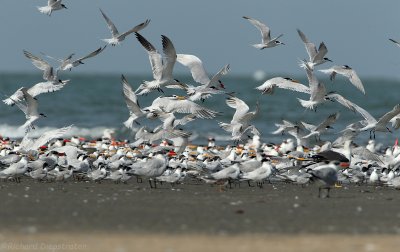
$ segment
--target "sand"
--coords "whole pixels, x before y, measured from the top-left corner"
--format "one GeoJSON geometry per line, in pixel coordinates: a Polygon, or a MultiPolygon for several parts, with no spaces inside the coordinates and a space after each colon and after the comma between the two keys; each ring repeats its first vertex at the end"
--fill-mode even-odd
{"type": "Polygon", "coordinates": [[[150,189],[147,183],[138,184],[134,179],[127,184],[115,184],[108,181],[99,184],[91,182],[45,183],[25,179],[20,184],[9,182],[0,182],[0,197],[2,201],[0,209],[0,251],[36,250],[36,246],[43,245],[39,251],[148,251],[244,251],[256,249],[275,251],[295,250],[300,251],[338,251],[388,251],[400,245],[400,192],[386,187],[367,185],[360,186],[346,185],[332,190],[330,198],[317,198],[318,190],[315,186],[303,187],[284,183],[265,184],[264,188],[249,187],[246,182],[221,192],[216,187],[193,181],[174,187],[164,184],[155,189],[150,189]]]}

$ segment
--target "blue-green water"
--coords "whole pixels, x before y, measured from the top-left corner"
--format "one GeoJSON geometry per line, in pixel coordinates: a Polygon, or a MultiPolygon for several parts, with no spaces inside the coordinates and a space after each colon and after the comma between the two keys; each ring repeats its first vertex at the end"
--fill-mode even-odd
{"type": "MultiPolygon", "coordinates": [[[[39,111],[47,116],[37,121],[37,133],[54,128],[62,127],[73,124],[75,126],[71,134],[89,137],[96,137],[101,136],[104,129],[109,128],[115,129],[119,138],[132,139],[133,133],[124,128],[122,122],[128,118],[129,114],[122,95],[122,85],[120,81],[120,75],[80,75],[68,73],[62,78],[71,80],[62,90],[53,93],[38,95],[39,111]]],[[[276,129],[275,124],[284,119],[292,121],[304,121],[313,124],[317,124],[334,112],[340,111],[340,117],[329,134],[321,136],[321,140],[333,140],[339,131],[349,124],[364,119],[358,114],[354,113],[337,103],[328,102],[318,108],[317,112],[303,109],[296,98],[308,99],[307,95],[284,90],[278,90],[272,95],[262,95],[254,88],[264,82],[255,80],[250,76],[227,76],[222,79],[228,91],[232,91],[249,105],[250,110],[254,110],[257,99],[260,103],[261,112],[254,122],[262,134],[262,139],[267,142],[278,142],[291,136],[273,135],[269,133],[276,129]]],[[[364,108],[377,118],[393,108],[395,104],[399,103],[400,83],[394,80],[372,79],[362,79],[366,90],[365,96],[361,93],[344,78],[338,77],[333,83],[323,75],[318,75],[319,79],[325,83],[327,89],[336,91],[364,108]]],[[[218,127],[218,121],[229,122],[233,116],[234,110],[226,105],[224,96],[213,96],[202,104],[207,107],[223,113],[214,120],[197,120],[183,127],[199,136],[193,141],[204,144],[209,136],[213,136],[222,143],[223,139],[229,139],[229,135],[218,127]]],[[[0,108],[0,135],[16,138],[23,137],[24,131],[17,128],[25,122],[24,114],[15,106],[11,107],[1,103],[0,108]]],[[[0,96],[10,95],[21,86],[29,87],[42,80],[40,75],[24,74],[0,74],[0,96]]],[[[392,144],[399,135],[399,130],[391,134],[376,133],[376,140],[385,144],[392,144]]],[[[134,76],[126,75],[134,91],[143,80],[150,80],[152,76],[134,76]]],[[[147,96],[142,96],[138,98],[142,107],[150,105],[153,99],[163,94],[155,92],[147,96]]],[[[369,132],[363,132],[356,139],[356,143],[365,144],[369,138],[369,132]]],[[[180,81],[194,84],[190,76],[177,76],[180,81]]],[[[165,89],[166,95],[175,94],[183,94],[182,91],[165,89]]],[[[158,125],[158,121],[151,122],[141,120],[142,124],[158,125]]],[[[303,83],[308,83],[304,78],[297,78],[303,83]]],[[[277,74],[268,77],[281,76],[277,74]]]]}

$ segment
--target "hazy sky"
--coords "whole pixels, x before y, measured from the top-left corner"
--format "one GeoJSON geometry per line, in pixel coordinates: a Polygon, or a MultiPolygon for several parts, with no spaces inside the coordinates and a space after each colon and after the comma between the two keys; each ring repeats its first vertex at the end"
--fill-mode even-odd
{"type": "MultiPolygon", "coordinates": [[[[212,74],[229,62],[232,74],[252,73],[260,69],[272,75],[276,73],[304,74],[298,66],[298,60],[307,57],[304,46],[297,34],[296,28],[300,28],[313,43],[318,44],[324,40],[329,50],[328,56],[335,64],[352,66],[362,76],[384,76],[390,78],[400,78],[400,49],[390,42],[388,38],[400,39],[400,0],[379,1],[365,0],[360,1],[338,0],[328,1],[308,0],[304,1],[286,0],[272,1],[262,0],[230,1],[203,0],[199,1],[181,0],[156,1],[112,0],[63,0],[68,9],[54,12],[51,17],[39,13],[36,7],[46,5],[47,0],[2,0],[0,11],[1,44],[0,71],[35,71],[34,67],[22,54],[23,48],[35,54],[43,52],[56,57],[63,57],[74,52],[78,57],[90,52],[105,44],[100,39],[110,37],[110,33],[99,11],[101,7],[122,33],[149,18],[152,22],[140,33],[161,50],[161,34],[168,36],[173,42],[177,52],[194,54],[201,58],[208,72],[212,74]],[[259,51],[249,45],[261,41],[260,32],[243,18],[244,15],[255,18],[267,24],[271,29],[272,37],[284,33],[281,39],[287,45],[259,51]]],[[[85,65],[73,70],[76,73],[108,72],[129,74],[150,73],[150,67],[146,53],[132,34],[119,46],[108,48],[100,55],[87,61],[85,65]]],[[[177,66],[175,70],[181,73],[187,70],[181,66],[177,66]]]]}

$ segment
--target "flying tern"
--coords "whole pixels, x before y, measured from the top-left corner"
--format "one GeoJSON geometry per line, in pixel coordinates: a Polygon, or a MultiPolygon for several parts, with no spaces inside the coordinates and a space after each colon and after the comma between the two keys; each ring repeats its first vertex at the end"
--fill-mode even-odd
{"type": "Polygon", "coordinates": [[[62,5],[62,0],[48,0],[47,6],[37,7],[40,12],[44,14],[51,16],[52,12],[55,11],[64,9],[68,9],[63,3],[62,5]]]}
{"type": "Polygon", "coordinates": [[[120,34],[113,22],[108,18],[104,12],[100,9],[100,11],[106,22],[111,32],[112,36],[112,38],[107,39],[103,39],[103,41],[114,46],[121,43],[129,34],[140,31],[144,28],[149,24],[150,20],[148,19],[144,22],[138,25],[124,33],[120,34]]]}
{"type": "Polygon", "coordinates": [[[348,78],[351,83],[364,94],[365,94],[365,90],[363,85],[360,79],[356,73],[354,69],[353,69],[347,65],[342,65],[344,66],[334,66],[328,69],[320,70],[319,71],[330,75],[330,79],[334,81],[336,74],[342,75],[348,78]]]}
{"type": "Polygon", "coordinates": [[[259,44],[255,44],[252,46],[258,49],[262,49],[274,47],[280,45],[284,45],[284,43],[280,42],[278,39],[284,35],[282,34],[275,38],[271,39],[270,32],[270,28],[266,26],[266,25],[255,19],[245,16],[242,18],[246,19],[258,29],[260,30],[262,38],[262,42],[259,44]]]}
{"type": "Polygon", "coordinates": [[[304,64],[308,64],[308,65],[312,70],[316,66],[324,63],[328,61],[332,62],[329,58],[325,57],[328,51],[326,46],[323,41],[320,44],[318,50],[317,49],[314,43],[310,42],[307,38],[303,32],[298,29],[297,30],[297,31],[306,48],[309,57],[309,61],[307,62],[301,62],[300,66],[304,68],[304,64]]]}

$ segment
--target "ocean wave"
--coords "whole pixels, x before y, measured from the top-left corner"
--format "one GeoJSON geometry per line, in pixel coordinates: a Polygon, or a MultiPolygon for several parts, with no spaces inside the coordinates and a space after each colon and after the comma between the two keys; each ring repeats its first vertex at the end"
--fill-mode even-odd
{"type": "MultiPolygon", "coordinates": [[[[103,136],[105,130],[111,130],[116,131],[116,129],[107,127],[100,126],[91,128],[82,128],[74,126],[67,132],[64,137],[79,136],[81,137],[96,138],[103,136]]],[[[17,126],[5,124],[0,124],[0,136],[12,138],[23,138],[25,135],[25,130],[17,126]]],[[[37,127],[32,131],[30,133],[30,137],[38,137],[45,132],[52,130],[57,129],[56,127],[37,127]]]]}

